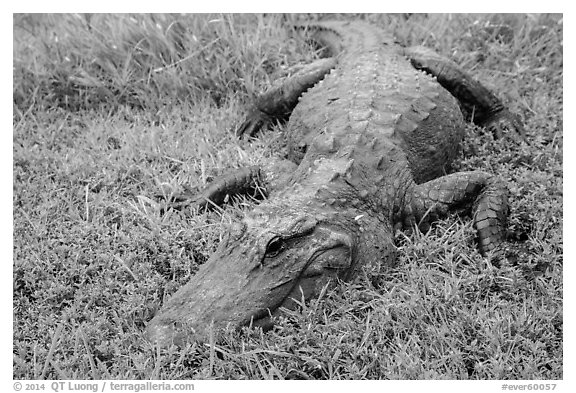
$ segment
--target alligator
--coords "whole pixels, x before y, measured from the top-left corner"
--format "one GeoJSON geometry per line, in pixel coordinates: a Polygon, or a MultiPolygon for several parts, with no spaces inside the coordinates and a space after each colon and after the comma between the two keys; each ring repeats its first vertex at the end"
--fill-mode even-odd
{"type": "Polygon", "coordinates": [[[184,207],[196,209],[223,204],[231,196],[262,191],[268,196],[239,222],[232,225],[217,250],[190,280],[165,302],[163,307],[147,326],[147,337],[156,343],[182,345],[192,340],[204,341],[220,328],[250,325],[269,329],[283,308],[294,309],[302,299],[314,299],[325,288],[352,279],[365,269],[384,269],[394,265],[398,253],[393,241],[396,230],[419,228],[424,231],[435,221],[451,212],[471,214],[481,254],[493,252],[504,241],[508,211],[508,192],[505,182],[494,175],[479,171],[447,173],[463,138],[466,118],[500,136],[523,137],[523,127],[517,115],[507,110],[497,97],[453,62],[424,47],[403,48],[381,29],[367,23],[331,21],[299,26],[309,40],[323,48],[329,55],[303,67],[259,96],[238,130],[237,135],[252,137],[275,122],[288,118],[284,133],[288,152],[285,159],[277,159],[259,167],[241,168],[215,180],[203,193],[183,198],[184,207]]]}

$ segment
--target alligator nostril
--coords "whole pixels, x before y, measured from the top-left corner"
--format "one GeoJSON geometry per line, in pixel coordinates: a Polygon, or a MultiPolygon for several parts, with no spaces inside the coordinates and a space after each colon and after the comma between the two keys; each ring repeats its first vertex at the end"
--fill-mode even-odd
{"type": "Polygon", "coordinates": [[[179,328],[177,323],[167,324],[165,325],[153,322],[146,327],[145,338],[155,346],[167,348],[173,345],[183,348],[190,340],[194,339],[193,332],[185,329],[179,328]]]}
{"type": "Polygon", "coordinates": [[[161,346],[165,346],[174,334],[174,328],[168,325],[162,325],[155,323],[153,319],[150,324],[147,326],[145,334],[147,340],[153,343],[161,346]]]}

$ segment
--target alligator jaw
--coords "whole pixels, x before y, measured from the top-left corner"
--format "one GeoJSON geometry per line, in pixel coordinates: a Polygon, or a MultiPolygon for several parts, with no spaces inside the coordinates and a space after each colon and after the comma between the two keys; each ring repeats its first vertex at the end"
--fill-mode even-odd
{"type": "Polygon", "coordinates": [[[265,331],[270,329],[274,326],[273,317],[278,316],[282,309],[287,309],[291,310],[296,308],[299,301],[308,300],[317,296],[324,286],[342,277],[338,273],[342,272],[345,265],[347,270],[352,264],[350,252],[351,246],[345,237],[337,236],[344,242],[325,249],[318,250],[310,259],[306,267],[297,278],[280,284],[279,286],[287,286],[291,288],[288,294],[279,303],[259,312],[252,316],[248,325],[261,328],[265,331]],[[338,261],[336,266],[331,266],[326,261],[338,261]]]}

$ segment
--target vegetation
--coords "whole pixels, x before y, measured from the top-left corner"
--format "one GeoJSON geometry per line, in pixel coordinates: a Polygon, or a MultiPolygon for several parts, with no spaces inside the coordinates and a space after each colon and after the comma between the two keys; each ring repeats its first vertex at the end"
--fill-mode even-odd
{"type": "Polygon", "coordinates": [[[212,213],[161,212],[166,205],[154,195],[202,186],[229,168],[266,161],[278,152],[281,125],[252,143],[238,140],[228,131],[241,121],[252,97],[299,64],[319,56],[303,39],[290,33],[289,24],[296,21],[323,18],[317,15],[14,15],[13,114],[14,319],[13,378],[82,379],[193,379],[216,378],[249,379],[417,379],[421,378],[496,379],[562,379],[563,147],[563,17],[554,15],[332,15],[344,19],[363,18],[387,28],[404,45],[422,44],[450,57],[499,94],[511,109],[523,117],[530,146],[496,139],[472,125],[456,169],[484,169],[498,174],[509,182],[511,194],[510,234],[505,258],[478,255],[469,220],[452,217],[433,227],[428,233],[398,234],[399,264],[392,271],[374,272],[328,292],[286,315],[273,331],[226,332],[216,343],[157,349],[143,339],[143,329],[165,299],[190,278],[216,247],[226,227],[255,202],[248,200],[212,213]]]}

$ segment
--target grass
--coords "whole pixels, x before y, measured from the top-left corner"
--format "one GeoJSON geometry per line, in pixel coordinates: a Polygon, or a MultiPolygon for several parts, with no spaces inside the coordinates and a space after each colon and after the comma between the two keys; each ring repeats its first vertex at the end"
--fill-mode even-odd
{"type": "Polygon", "coordinates": [[[144,340],[143,329],[166,298],[189,279],[216,248],[226,226],[252,205],[250,201],[215,212],[189,216],[175,212],[163,215],[154,194],[189,187],[200,187],[229,168],[262,162],[277,154],[281,130],[277,128],[251,144],[236,140],[228,131],[241,121],[252,97],[295,66],[318,55],[302,40],[289,34],[284,24],[323,16],[235,15],[14,15],[13,114],[14,317],[13,376],[17,379],[166,379],[563,379],[562,316],[563,54],[561,15],[335,15],[344,19],[365,18],[390,30],[403,45],[423,44],[456,61],[500,95],[509,108],[523,117],[530,145],[516,145],[471,127],[456,169],[485,169],[506,178],[512,193],[508,258],[482,257],[476,252],[469,220],[452,217],[441,222],[427,233],[399,234],[396,242],[400,250],[398,266],[390,271],[375,272],[327,292],[287,315],[275,329],[263,335],[260,331],[227,332],[215,343],[157,350],[144,340]]]}

